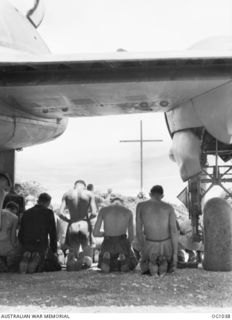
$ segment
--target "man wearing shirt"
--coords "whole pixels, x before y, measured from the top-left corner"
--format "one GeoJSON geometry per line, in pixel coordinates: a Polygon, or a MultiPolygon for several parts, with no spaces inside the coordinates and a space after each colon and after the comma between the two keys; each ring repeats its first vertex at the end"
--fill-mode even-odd
{"type": "Polygon", "coordinates": [[[20,264],[20,273],[32,273],[38,271],[42,271],[45,255],[49,247],[55,255],[57,251],[57,235],[55,223],[54,215],[52,210],[48,209],[51,201],[51,197],[46,193],[41,193],[38,199],[38,203],[33,207],[25,211],[22,217],[21,224],[18,237],[20,242],[22,246],[22,251],[23,255],[20,264]],[[48,243],[48,235],[50,240],[48,243]]]}

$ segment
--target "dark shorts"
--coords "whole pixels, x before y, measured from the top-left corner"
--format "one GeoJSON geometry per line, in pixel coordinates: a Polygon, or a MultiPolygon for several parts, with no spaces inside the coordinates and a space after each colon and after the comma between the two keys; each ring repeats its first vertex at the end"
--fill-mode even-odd
{"type": "Polygon", "coordinates": [[[37,245],[30,244],[26,244],[22,246],[22,250],[21,261],[22,261],[24,253],[26,252],[30,252],[31,254],[31,256],[38,253],[40,258],[39,265],[38,262],[30,259],[30,262],[33,269],[35,269],[35,271],[33,272],[40,272],[44,271],[44,265],[46,253],[48,249],[48,248],[45,244],[37,245]],[[34,267],[35,264],[35,268],[34,267]]]}
{"type": "Polygon", "coordinates": [[[122,235],[120,236],[116,236],[112,237],[108,236],[104,237],[104,240],[102,244],[100,253],[99,258],[98,266],[100,269],[103,257],[103,256],[105,252],[109,252],[110,254],[110,270],[113,271],[119,271],[120,266],[119,263],[118,259],[120,254],[124,254],[128,264],[130,270],[134,269],[138,263],[134,253],[126,235],[122,235]]]}
{"type": "Polygon", "coordinates": [[[4,256],[0,256],[0,272],[16,272],[18,271],[18,267],[21,257],[21,250],[20,246],[17,247],[13,249],[8,255],[4,256]]]}
{"type": "Polygon", "coordinates": [[[44,258],[47,248],[48,250],[48,247],[44,245],[36,245],[28,244],[24,244],[22,247],[22,255],[26,252],[31,252],[29,253],[38,252],[42,258],[43,256],[44,258]]]}

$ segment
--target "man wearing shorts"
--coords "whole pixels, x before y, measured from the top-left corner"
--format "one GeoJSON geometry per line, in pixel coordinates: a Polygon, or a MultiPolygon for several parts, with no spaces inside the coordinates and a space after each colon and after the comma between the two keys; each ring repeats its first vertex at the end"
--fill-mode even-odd
{"type": "Polygon", "coordinates": [[[111,199],[111,205],[102,208],[99,212],[96,224],[94,230],[93,235],[96,237],[104,237],[100,252],[98,266],[102,271],[107,273],[113,271],[117,271],[126,272],[134,269],[138,263],[134,253],[132,249],[131,244],[133,240],[134,233],[133,228],[133,218],[132,213],[130,210],[123,206],[123,203],[121,199],[116,197],[116,198],[111,199]],[[103,222],[104,226],[104,231],[100,230],[103,222]]]}
{"type": "Polygon", "coordinates": [[[136,230],[137,236],[141,249],[141,261],[140,265],[142,274],[150,273],[152,275],[158,275],[160,276],[175,270],[177,261],[178,234],[177,230],[175,213],[172,206],[162,201],[163,195],[163,188],[158,185],[152,188],[150,192],[150,199],[138,204],[136,210],[136,230]]]}

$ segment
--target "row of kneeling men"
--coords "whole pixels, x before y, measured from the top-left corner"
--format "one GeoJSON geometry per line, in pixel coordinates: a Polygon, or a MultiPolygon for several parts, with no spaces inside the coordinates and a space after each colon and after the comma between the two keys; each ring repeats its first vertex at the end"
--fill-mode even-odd
{"type": "MultiPolygon", "coordinates": [[[[79,180],[74,183],[74,188],[64,194],[60,211],[57,218],[49,207],[52,198],[46,192],[39,195],[37,204],[23,213],[19,226],[17,215],[18,205],[10,201],[1,212],[0,247],[0,272],[14,272],[29,273],[47,271],[59,271],[63,265],[69,271],[76,271],[92,267],[93,262],[98,261],[98,267],[104,272],[127,272],[135,269],[139,261],[142,274],[163,275],[169,272],[174,272],[177,265],[178,241],[178,233],[175,213],[172,206],[162,201],[163,193],[163,187],[156,185],[150,190],[150,199],[138,203],[136,210],[136,238],[134,234],[133,213],[125,207],[121,198],[112,198],[110,204],[102,208],[97,212],[93,191],[87,189],[84,180],[79,180]],[[62,221],[67,223],[64,239],[57,239],[57,223],[58,219],[58,225],[62,225],[62,221]],[[100,248],[100,255],[96,258],[96,248],[100,248]],[[68,215],[64,212],[68,208],[68,215]],[[100,237],[102,240],[98,247],[100,237]]],[[[0,175],[0,190],[2,181],[5,177],[0,175]]]]}

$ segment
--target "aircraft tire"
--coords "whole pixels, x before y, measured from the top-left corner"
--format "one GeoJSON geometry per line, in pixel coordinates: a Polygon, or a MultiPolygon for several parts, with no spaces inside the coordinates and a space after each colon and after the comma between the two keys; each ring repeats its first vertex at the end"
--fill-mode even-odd
{"type": "Polygon", "coordinates": [[[204,251],[203,269],[211,271],[232,271],[232,208],[228,202],[220,198],[212,198],[205,204],[204,211],[204,216],[203,220],[204,224],[204,251]]]}

